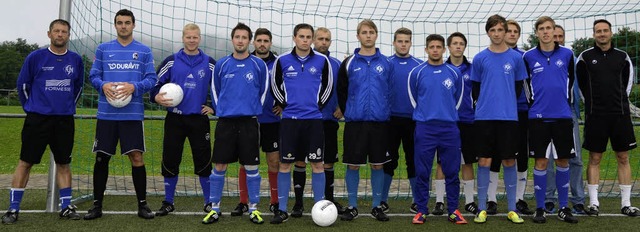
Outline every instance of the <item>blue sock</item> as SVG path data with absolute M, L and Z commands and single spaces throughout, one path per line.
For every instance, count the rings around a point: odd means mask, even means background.
M 209 199 L 213 204 L 212 210 L 214 210 L 219 213 L 220 213 L 220 206 L 221 196 L 223 191 L 225 174 L 226 174 L 226 170 L 222 171 L 218 171 L 214 168 L 209 178 L 210 186 L 210 197 Z
M 517 179 L 517 174 L 516 165 L 509 166 L 511 167 L 504 166 L 503 170 L 504 170 L 503 176 L 506 188 L 507 199 L 507 203 L 508 211 L 515 211 L 516 209 L 515 204 L 516 206 L 516 201 Z
M 569 167 L 556 167 L 556 184 L 558 195 L 558 200 L 559 206 L 560 208 L 569 206 L 568 205 L 568 200 L 569 182 L 570 180 Z
M 207 177 L 199 176 L 199 182 L 203 192 L 204 205 L 205 204 L 209 203 L 210 193 L 210 188 L 209 177 Z
M 258 202 L 259 204 L 260 194 L 260 187 L 261 177 L 258 169 L 253 170 L 249 170 L 245 169 L 246 171 L 246 176 L 247 188 L 249 199 L 249 209 L 248 211 L 250 215 L 257 207 Z
M 477 186 L 478 208 L 481 212 L 481 210 L 486 210 L 486 203 L 488 195 L 488 191 L 490 167 L 488 167 L 478 166 L 477 171 Z
M 287 206 L 291 184 L 291 173 L 289 172 L 280 172 L 279 171 L 277 180 L 278 184 L 278 192 L 279 210 L 284 211 L 282 212 L 287 212 Z
M 15 209 L 17 211 L 21 210 L 20 209 L 20 204 L 22 200 L 24 192 L 24 188 L 11 188 L 10 193 L 10 203 L 9 210 L 11 210 Z
M 68 207 L 70 205 L 72 196 L 72 189 L 71 187 L 67 187 L 59 190 L 61 208 L 64 209 Z
M 544 170 L 540 170 L 534 169 L 533 173 L 534 181 L 534 195 L 536 199 L 536 208 L 544 208 L 546 193 L 546 189 L 547 183 L 546 179 L 547 177 L 547 173 L 546 169 Z
M 347 168 L 345 179 L 347 187 L 348 197 L 349 206 L 351 206 L 355 208 L 357 208 L 357 194 L 360 176 L 359 175 L 359 170 L 354 170 Z
M 408 178 L 409 180 L 409 182 L 411 189 L 412 194 L 413 202 L 415 202 L 415 197 L 417 193 L 416 190 L 417 192 L 416 185 L 416 178 L 414 177 L 410 178 Z
M 383 201 L 387 202 L 391 184 L 394 177 L 385 173 L 384 176 L 384 182 L 382 191 L 381 196 L 381 201 Z
M 323 172 L 319 173 L 312 173 L 312 189 L 314 196 L 314 202 L 317 202 L 324 199 L 325 198 L 324 194 L 325 182 L 325 174 L 326 173 Z
M 383 169 L 377 169 L 377 170 L 372 168 L 371 171 L 371 175 L 372 197 L 372 208 L 374 208 L 380 205 L 382 190 L 383 192 L 384 178 L 384 173 Z
M 174 203 L 174 197 L 177 183 L 178 179 L 178 176 L 174 176 L 176 177 L 164 177 L 165 197 L 165 201 L 166 201 L 172 204 Z

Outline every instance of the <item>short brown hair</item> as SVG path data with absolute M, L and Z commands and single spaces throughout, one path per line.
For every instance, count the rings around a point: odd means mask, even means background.
M 412 35 L 412 31 L 409 29 L 404 27 L 400 27 L 402 28 L 397 29 L 394 34 L 394 39 L 393 41 L 395 42 L 397 38 L 397 35 L 401 34 L 404 35 L 408 35 L 411 39 Z
M 547 16 L 542 16 L 538 18 L 535 23 L 534 26 L 535 31 L 539 30 L 538 29 L 538 26 L 546 22 L 551 22 L 553 25 L 555 30 L 555 22 L 551 17 Z
M 485 27 L 485 31 L 488 32 L 490 28 L 500 24 L 504 27 L 505 30 L 507 30 L 507 23 L 505 18 L 498 14 L 497 14 L 490 16 L 487 21 Z
M 378 31 L 376 24 L 371 20 L 369 19 L 364 19 L 358 24 L 357 29 L 357 33 L 359 34 L 362 26 L 368 26 L 372 28 L 376 33 L 377 35 Z
M 512 25 L 516 26 L 517 30 L 518 30 L 518 34 L 521 34 L 522 30 L 521 32 L 521 28 L 520 25 L 517 23 L 518 22 L 512 19 L 508 19 L 510 20 L 506 20 L 507 26 L 506 28 L 505 26 L 505 30 L 508 30 L 508 25 Z

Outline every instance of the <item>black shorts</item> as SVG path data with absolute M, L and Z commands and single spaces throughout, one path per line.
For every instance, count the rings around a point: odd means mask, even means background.
M 144 131 L 143 121 L 133 120 L 135 121 L 124 121 L 102 120 L 98 119 L 96 125 L 96 133 L 93 148 L 93 153 L 101 152 L 110 155 L 114 155 L 116 151 L 116 147 L 119 140 L 120 142 L 121 154 L 125 155 L 134 151 L 145 152 Z
M 477 154 L 479 158 L 490 158 L 503 160 L 504 159 L 516 159 L 518 154 L 518 141 L 519 133 L 517 121 L 485 120 L 478 120 L 474 122 L 476 133 Z
M 470 164 L 477 163 L 477 148 L 478 146 L 476 142 L 478 140 L 475 136 L 475 128 L 474 123 L 465 123 L 459 122 L 458 127 L 460 131 L 461 145 L 462 160 L 462 164 Z
M 610 138 L 613 151 L 629 151 L 637 146 L 630 115 L 585 115 L 584 136 L 584 142 L 582 146 L 589 151 L 601 153 L 605 152 L 608 141 Z
M 390 161 L 391 159 L 387 152 L 388 147 L 387 143 L 388 139 L 388 122 L 366 122 L 358 121 L 356 122 L 346 122 L 344 131 L 343 142 L 344 146 L 343 163 L 350 165 L 366 165 L 368 163 L 376 165 L 381 165 Z
M 574 141 L 573 136 L 573 119 L 560 119 L 553 121 L 545 121 L 542 119 L 529 119 L 529 131 L 530 137 L 529 139 L 530 153 L 529 157 L 534 158 L 570 159 L 575 157 Z M 558 157 L 547 157 L 548 149 L 554 149 Z
M 324 144 L 324 139 L 323 120 L 319 119 L 304 120 L 288 119 L 281 119 L 281 148 L 280 152 L 281 156 L 280 162 L 285 163 L 292 163 L 296 161 L 322 162 L 324 154 L 323 150 Z
M 239 161 L 241 165 L 260 165 L 259 154 L 259 126 L 256 117 L 237 117 L 235 118 L 219 118 L 215 131 L 215 138 L 213 150 L 213 163 L 218 164 L 227 164 Z
M 324 132 L 324 163 L 332 164 L 338 162 L 338 134 L 339 124 L 337 121 L 329 120 L 323 120 Z
M 207 115 L 179 115 L 168 111 L 164 124 L 164 132 L 162 162 L 162 175 L 165 177 L 173 177 L 178 175 L 180 166 L 182 159 L 185 140 L 188 138 L 191 148 L 194 167 L 194 173 L 199 176 L 210 176 L 212 167 L 212 157 L 210 135 L 210 121 Z
M 45 115 L 33 113 L 27 113 L 22 130 L 22 141 L 20 159 L 21 160 L 30 164 L 39 164 L 48 144 L 57 164 L 70 164 L 74 140 L 74 118 L 70 115 Z
M 260 144 L 262 151 L 266 153 L 279 151 L 280 127 L 280 122 L 276 122 L 272 123 L 260 123 Z

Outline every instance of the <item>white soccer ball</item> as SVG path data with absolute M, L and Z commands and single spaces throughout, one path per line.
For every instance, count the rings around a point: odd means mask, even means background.
M 117 99 L 111 99 L 107 98 L 108 103 L 112 106 L 116 108 L 120 108 L 124 107 L 130 103 L 132 97 L 131 95 L 127 95 L 129 96 L 123 98 Z M 120 89 L 124 88 L 124 85 L 112 85 L 112 90 L 120 90 Z
M 174 83 L 165 83 L 161 88 L 159 92 L 160 93 L 166 92 L 166 95 L 164 95 L 164 98 L 171 99 L 173 100 L 170 103 L 170 107 L 174 107 L 181 103 L 181 102 L 183 98 L 183 92 L 182 88 L 178 85 Z
M 324 227 L 332 225 L 336 220 L 338 216 L 338 211 L 335 205 L 331 201 L 327 200 L 321 200 L 316 203 L 313 207 L 311 213 L 313 221 L 319 226 Z

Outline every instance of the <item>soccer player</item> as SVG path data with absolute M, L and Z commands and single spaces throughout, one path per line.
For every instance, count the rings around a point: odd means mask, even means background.
M 576 154 L 574 158 L 569 159 L 569 173 L 570 177 L 569 184 L 571 195 L 568 200 L 573 204 L 573 213 L 580 214 L 584 214 L 584 200 L 585 196 L 584 192 L 583 173 L 582 149 L 580 149 L 581 144 L 578 119 L 580 119 L 580 102 L 576 98 L 580 96 L 579 87 L 577 83 L 577 79 L 574 79 L 573 86 L 573 92 L 574 100 L 572 105 L 573 123 L 573 132 L 574 146 Z M 549 162 L 547 169 L 547 186 L 545 204 L 545 211 L 548 213 L 555 213 L 555 203 L 557 199 L 555 195 L 556 188 L 555 181 L 556 176 L 555 171 L 555 167 L 553 162 Z M 565 39 L 565 32 L 563 27 L 556 24 L 554 31 L 554 41 L 564 47 Z M 554 154 L 553 149 L 550 153 Z M 554 157 L 553 155 L 549 155 L 549 157 Z
M 324 144 L 323 123 L 321 110 L 329 99 L 333 91 L 333 74 L 329 59 L 324 55 L 311 49 L 311 45 L 313 41 L 314 30 L 312 26 L 305 23 L 295 25 L 293 32 L 293 39 L 295 46 L 293 50 L 283 54 L 276 59 L 271 77 L 271 91 L 278 105 L 283 106 L 280 137 L 281 145 L 281 157 L 278 176 L 278 197 L 281 203 L 278 210 L 274 214 L 271 224 L 279 224 L 288 220 L 287 205 L 291 181 L 291 165 L 296 161 L 308 160 L 311 164 L 312 172 L 312 188 L 315 202 L 324 199 L 325 176 L 323 164 L 323 150 Z
M 266 153 L 268 169 L 268 178 L 270 190 L 270 203 L 269 210 L 273 213 L 278 207 L 277 179 L 280 155 L 279 151 L 280 125 L 280 116 L 282 109 L 276 105 L 272 95 L 267 92 L 262 112 L 257 118 L 260 125 L 260 144 L 262 151 Z M 271 50 L 272 40 L 272 34 L 267 28 L 258 28 L 255 32 L 253 43 L 255 49 L 251 54 L 260 58 L 266 63 L 271 73 L 276 56 Z M 239 216 L 248 211 L 248 195 L 246 177 L 246 170 L 240 166 L 238 177 L 238 185 L 240 194 L 240 202 L 235 209 L 231 212 L 231 216 Z
M 389 132 L 389 145 L 388 152 L 391 157 L 391 161 L 383 165 L 384 175 L 384 183 L 380 205 L 381 205 L 386 214 L 389 211 L 388 198 L 390 187 L 394 174 L 395 170 L 398 166 L 399 152 L 399 148 L 402 142 L 405 157 L 405 161 L 407 173 L 412 192 L 413 202 L 409 209 L 414 213 L 417 213 L 417 207 L 415 197 L 417 195 L 416 188 L 416 175 L 414 161 L 414 139 L 415 123 L 412 118 L 413 108 L 407 94 L 407 80 L 409 72 L 424 61 L 414 57 L 409 53 L 412 43 L 412 30 L 402 27 L 395 31 L 393 45 L 396 53 L 388 58 L 394 67 L 395 72 L 391 81 L 391 114 Z
M 462 177 L 462 181 L 464 188 L 463 192 L 465 196 L 465 210 L 476 215 L 478 210 L 478 206 L 474 201 L 475 185 L 473 164 L 477 162 L 477 147 L 475 135 L 473 99 L 471 97 L 472 84 L 470 78 L 470 73 L 472 65 L 464 55 L 467 44 L 467 40 L 464 34 L 457 32 L 453 32 L 447 39 L 447 45 L 450 55 L 446 62 L 458 68 L 461 73 L 464 84 L 464 88 L 462 94 L 462 100 L 458 109 L 458 127 L 460 131 L 461 148 L 462 156 L 462 165 L 461 169 Z
M 21 202 L 29 177 L 31 167 L 40 162 L 47 145 L 49 145 L 56 164 L 56 178 L 59 189 L 61 211 L 59 217 L 77 220 L 81 218 L 76 212 L 76 206 L 71 204 L 72 189 L 71 184 L 71 169 L 70 165 L 73 146 L 75 128 L 73 115 L 76 111 L 76 104 L 82 91 L 83 83 L 83 72 L 84 68 L 82 58 L 75 52 L 68 50 L 68 45 L 70 33 L 70 24 L 66 20 L 58 19 L 51 22 L 47 34 L 51 42 L 48 48 L 39 49 L 28 55 L 21 69 L 17 82 L 19 99 L 26 114 L 22 132 L 22 144 L 19 161 L 14 173 L 9 194 L 10 205 L 8 210 L 2 217 L 2 224 L 13 224 L 18 220 Z
M 390 116 L 390 85 L 394 72 L 391 62 L 376 48 L 375 43 L 378 36 L 377 27 L 373 21 L 366 19 L 360 22 L 357 27 L 357 37 L 360 43 L 360 48 L 356 48 L 353 55 L 349 56 L 342 62 L 338 77 L 338 105 L 345 118 L 343 163 L 347 165 L 345 180 L 348 192 L 349 206 L 341 216 L 342 220 L 350 221 L 358 217 L 357 202 L 357 197 L 359 181 L 359 168 L 369 163 L 371 167 L 372 205 L 371 216 L 380 221 L 388 221 L 389 218 L 380 206 L 381 197 L 384 181 L 383 164 L 391 160 L 386 156 L 388 136 L 388 123 Z
M 528 205 L 524 200 L 524 194 L 527 181 L 528 157 L 529 152 L 528 143 L 528 106 L 526 97 L 523 90 L 518 97 L 518 137 L 517 143 L 518 143 L 517 169 L 516 208 L 522 214 L 530 215 L 534 213 L 528 206 Z M 498 181 L 498 175 L 501 163 L 499 159 L 493 159 L 491 166 L 490 181 L 488 193 L 488 200 L 487 213 L 492 215 L 497 213 L 497 205 L 496 196 Z M 507 26 L 505 42 L 508 46 L 522 55 L 525 51 L 517 47 L 517 41 L 519 40 L 521 33 L 521 27 L 515 20 L 507 20 Z
M 474 57 L 471 74 L 473 99 L 476 99 L 475 123 L 477 127 L 478 157 L 477 181 L 478 187 L 478 207 L 480 211 L 473 220 L 477 223 L 485 223 L 487 218 L 486 204 L 489 181 L 489 171 L 492 159 L 501 159 L 504 167 L 504 179 L 508 202 L 508 213 L 507 218 L 514 223 L 521 223 L 525 221 L 515 212 L 517 175 L 515 161 L 518 155 L 517 139 L 518 135 L 518 125 L 517 98 L 523 89 L 523 81 L 526 76 L 526 69 L 520 53 L 508 47 L 505 41 L 507 23 L 505 18 L 497 14 L 488 18 L 485 28 L 487 35 L 491 42 L 488 48 L 483 50 Z
M 553 40 L 555 24 L 554 20 L 546 15 L 538 18 L 534 25 L 536 35 L 539 40 L 539 45 L 526 52 L 523 57 L 529 76 L 527 80 L 529 108 L 529 131 L 531 135 L 529 142 L 531 149 L 531 157 L 535 159 L 534 178 L 534 192 L 536 199 L 536 210 L 533 219 L 535 223 L 546 223 L 544 202 L 547 188 L 547 164 L 550 158 L 547 154 L 547 149 L 555 150 L 556 155 L 555 159 L 557 175 L 555 183 L 558 190 L 559 204 L 561 208 L 558 213 L 558 219 L 571 223 L 577 223 L 578 219 L 573 216 L 568 204 L 569 176 L 569 160 L 575 156 L 575 151 L 573 137 L 573 122 L 571 106 L 573 99 L 573 95 L 571 91 L 574 80 L 574 58 L 571 50 L 561 46 Z
M 585 119 L 583 148 L 589 150 L 589 163 L 587 171 L 588 182 L 587 186 L 591 205 L 584 211 L 589 215 L 597 216 L 599 213 L 598 186 L 600 178 L 600 162 L 603 154 L 606 150 L 607 142 L 611 139 L 611 147 L 615 151 L 618 167 L 618 179 L 621 192 L 621 213 L 630 216 L 640 216 L 640 209 L 631 206 L 630 196 L 631 188 L 631 170 L 629 162 L 629 151 L 637 146 L 630 115 L 629 102 L 629 96 L 633 83 L 633 66 L 627 53 L 613 46 L 612 39 L 611 23 L 605 19 L 594 20 L 593 35 L 595 42 L 595 46 L 582 52 L 577 59 L 576 73 L 580 89 L 585 101 Z
M 191 23 L 184 25 L 182 39 L 184 46 L 180 51 L 167 57 L 157 69 L 158 82 L 150 92 L 151 101 L 168 108 L 164 124 L 164 132 L 162 162 L 162 174 L 164 178 L 165 198 L 160 209 L 156 212 L 156 216 L 164 216 L 175 210 L 174 197 L 179 174 L 179 167 L 181 162 L 185 139 L 188 138 L 192 153 L 194 166 L 194 172 L 198 177 L 204 196 L 204 211 L 208 213 L 211 209 L 209 202 L 209 187 L 208 178 L 211 171 L 211 159 L 210 122 L 208 115 L 213 113 L 212 107 L 207 106 L 207 100 L 210 90 L 212 71 L 215 65 L 215 60 L 204 53 L 199 47 L 201 39 L 201 32 L 198 25 Z M 160 92 L 160 88 L 166 83 L 175 83 L 183 89 L 183 99 L 180 104 L 172 107 L 170 104 L 173 99 L 166 97 L 167 92 Z
M 458 177 L 461 163 L 460 140 L 460 135 L 457 123 L 459 119 L 457 109 L 462 101 L 464 86 L 464 81 L 459 70 L 453 66 L 444 63 L 445 41 L 441 35 L 431 34 L 426 39 L 426 46 L 425 51 L 428 55 L 428 60 L 415 68 L 410 72 L 408 82 L 408 93 L 410 101 L 414 109 L 413 118 L 416 122 L 415 133 L 415 165 L 417 176 L 416 186 L 417 192 L 416 200 L 418 212 L 412 220 L 412 224 L 424 224 L 428 211 L 427 205 L 429 197 L 431 171 L 436 152 L 440 157 L 443 174 L 445 175 L 447 192 L 447 205 L 450 221 L 459 224 L 468 224 L 458 209 L 460 183 Z
M 138 204 L 138 216 L 145 219 L 154 219 L 154 214 L 150 209 L 146 201 L 146 170 L 143 157 L 145 149 L 143 121 L 144 113 L 143 95 L 155 86 L 157 79 L 152 52 L 150 48 L 134 39 L 132 34 L 135 27 L 135 18 L 132 11 L 125 9 L 117 11 L 114 19 L 117 35 L 116 39 L 99 45 L 96 51 L 96 56 L 90 72 L 91 85 L 100 93 L 98 107 L 95 139 L 92 151 L 96 153 L 93 176 L 93 188 L 94 200 L 92 208 L 84 216 L 85 221 L 102 217 L 102 207 L 108 176 L 110 159 L 116 152 L 116 146 L 120 141 L 120 153 L 128 156 L 132 166 L 132 176 Z M 107 99 L 121 99 L 129 96 L 132 98 L 129 104 L 121 108 L 116 108 L 108 103 Z M 116 85 L 125 87 L 115 90 Z
M 259 163 L 259 127 L 256 116 L 261 114 L 264 100 L 268 87 L 268 66 L 259 58 L 248 53 L 248 47 L 252 37 L 251 29 L 243 23 L 239 23 L 232 29 L 231 36 L 234 49 L 232 54 L 224 57 L 219 60 L 213 70 L 212 85 L 214 112 L 219 118 L 215 131 L 215 136 L 213 152 L 213 159 L 214 167 L 210 176 L 210 200 L 213 204 L 212 209 L 203 219 L 202 223 L 210 224 L 218 221 L 220 214 L 220 203 L 224 185 L 226 171 L 229 163 L 239 162 L 246 171 L 246 179 L 249 197 L 248 211 L 251 223 L 260 224 L 264 222 L 257 208 L 259 201 L 259 194 L 261 177 L 258 169 Z

